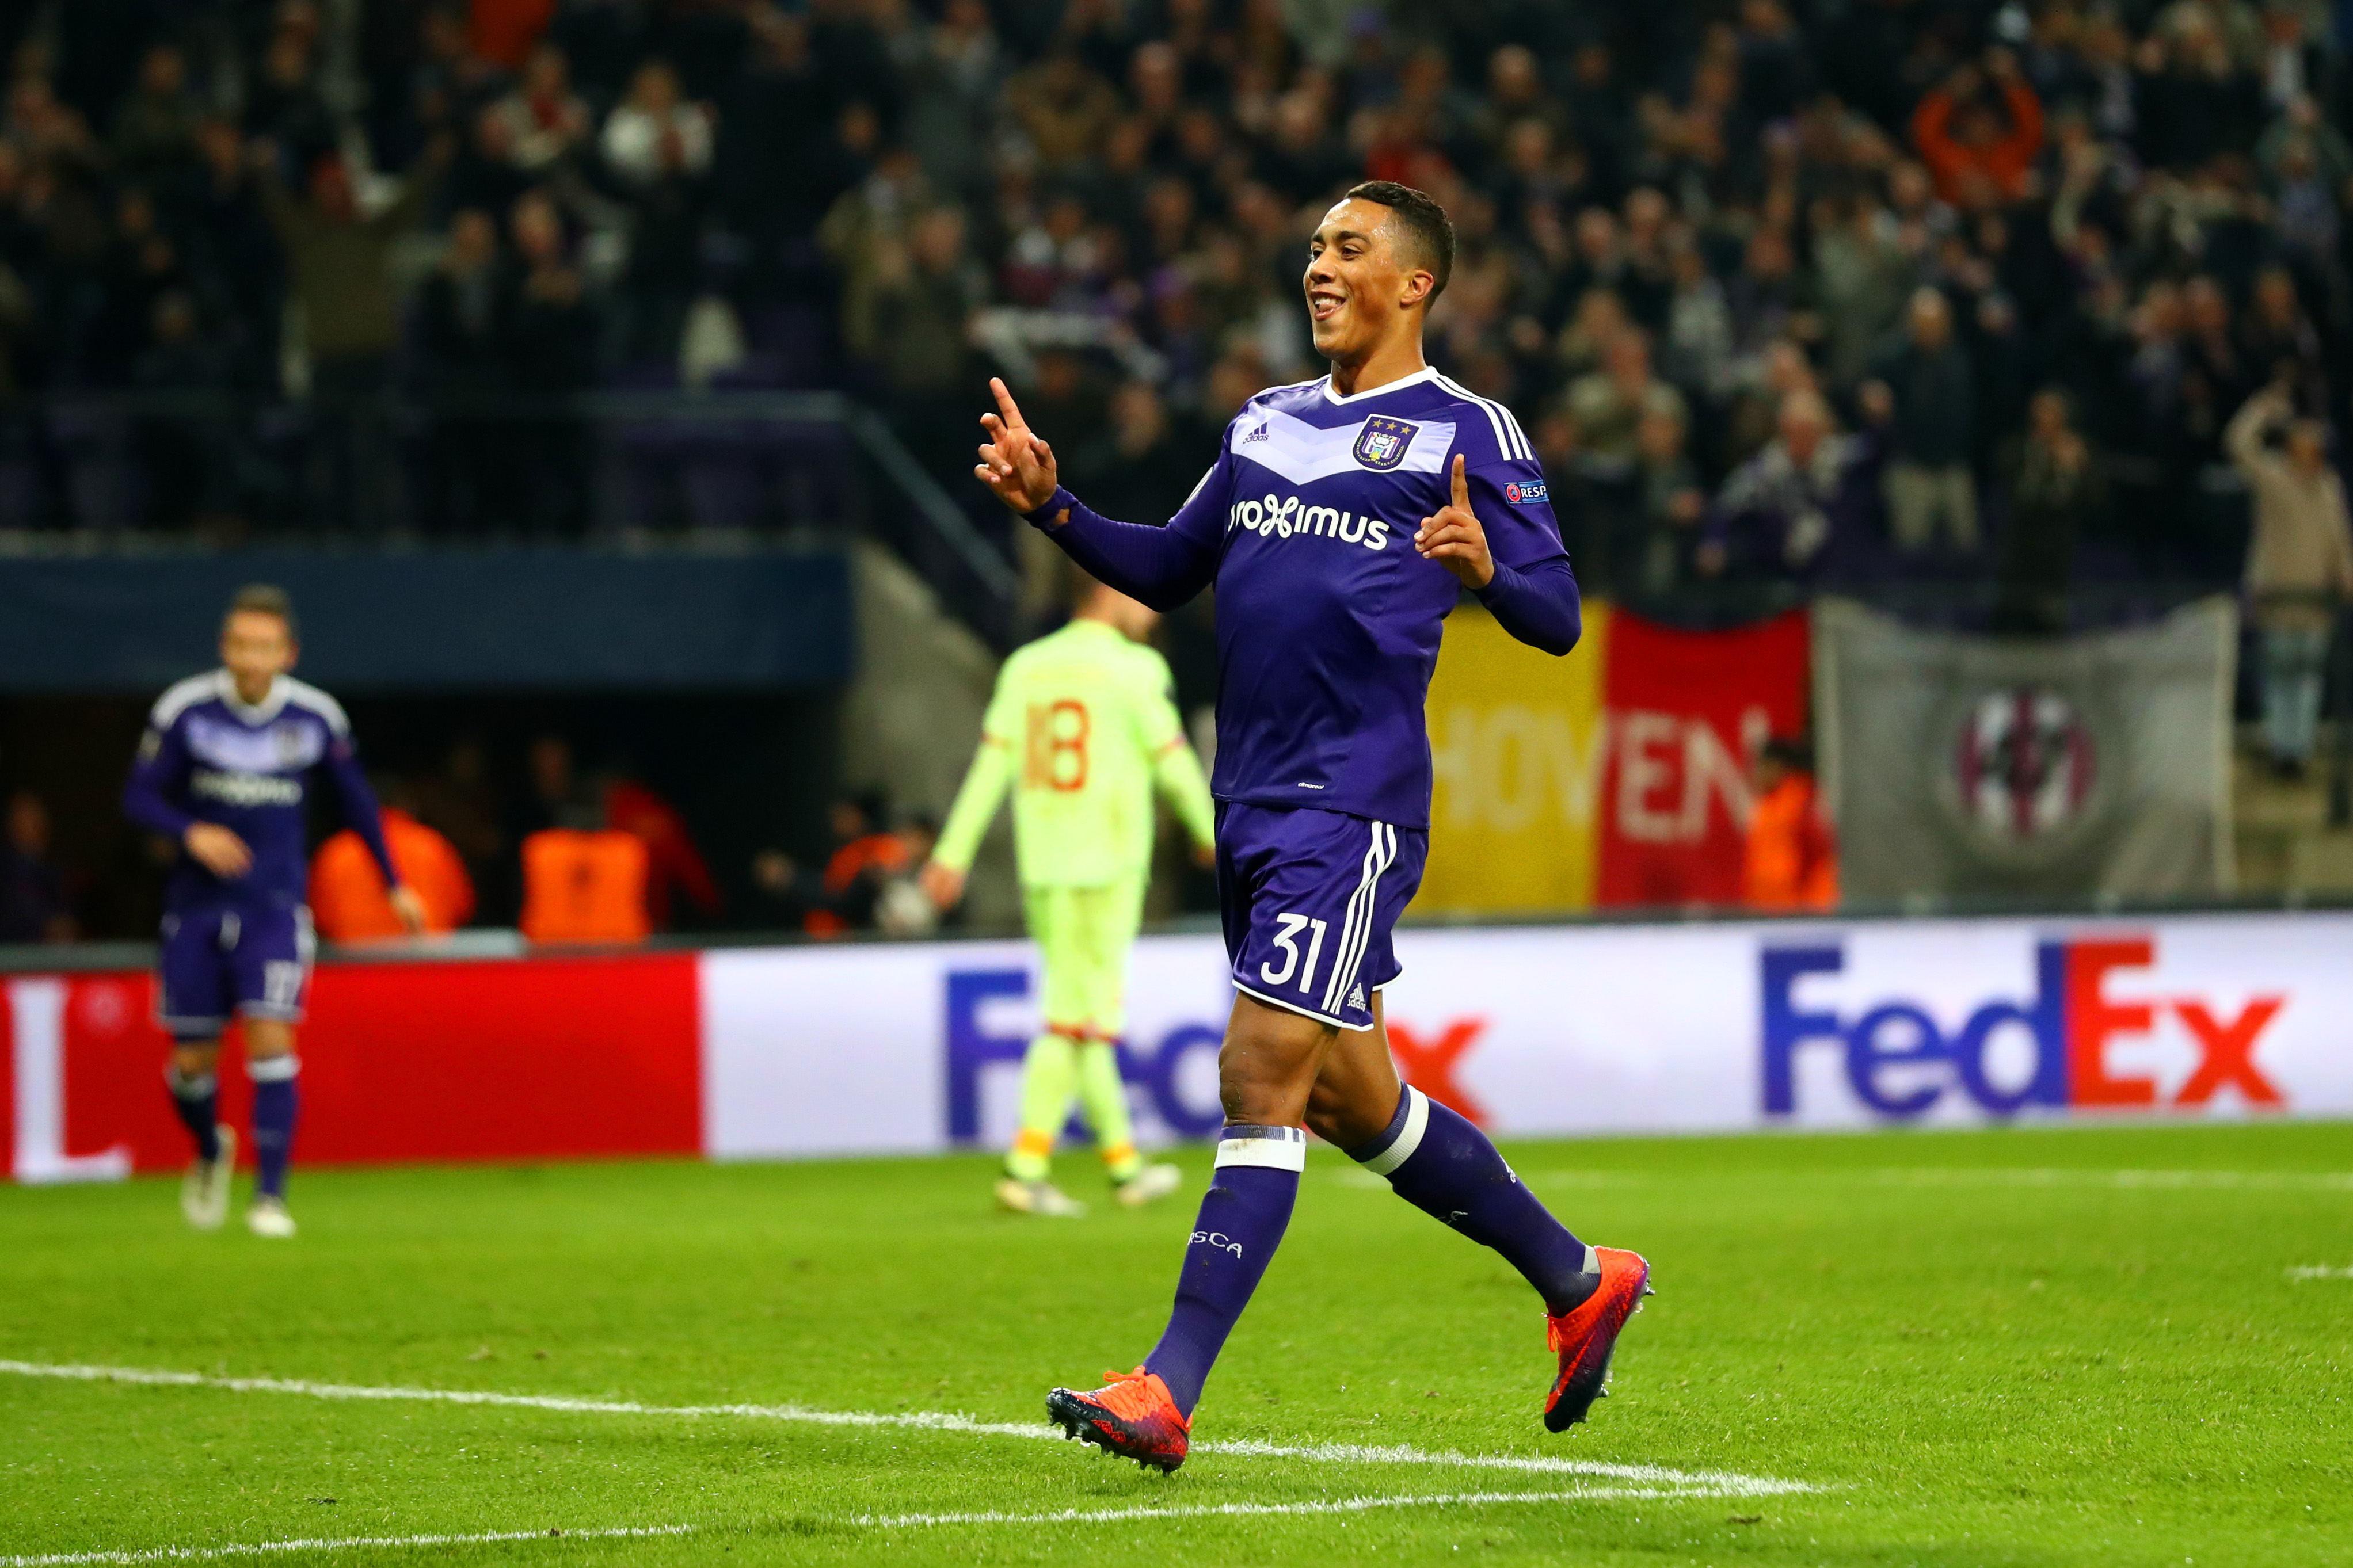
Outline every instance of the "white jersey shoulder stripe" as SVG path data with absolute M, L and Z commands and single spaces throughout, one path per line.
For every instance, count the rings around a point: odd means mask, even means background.
M 304 708 L 325 720 L 332 732 L 339 737 L 347 737 L 351 731 L 347 715 L 337 700 L 322 689 L 306 682 L 286 677 L 284 689 L 288 705 Z
M 1462 400 L 1472 403 L 1485 415 L 1500 453 L 1508 458 L 1511 455 L 1510 445 L 1493 408 L 1466 392 L 1440 374 L 1437 379 L 1439 384 Z
M 1506 424 L 1517 441 L 1524 460 L 1534 461 L 1535 458 L 1532 442 L 1527 437 L 1524 428 L 1509 406 L 1504 405 L 1503 411 Z
M 1533 453 L 1510 410 L 1500 403 L 1478 395 L 1441 374 L 1437 378 L 1439 384 L 1457 396 L 1479 405 L 1486 414 L 1495 435 L 1500 454 L 1508 460 L 1531 460 Z
M 220 695 L 225 680 L 225 671 L 216 669 L 185 679 L 174 684 L 160 696 L 151 710 L 150 724 L 158 731 L 166 730 L 186 709 Z

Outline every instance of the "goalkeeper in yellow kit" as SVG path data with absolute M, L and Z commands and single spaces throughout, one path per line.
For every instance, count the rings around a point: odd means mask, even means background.
M 958 901 L 976 850 L 1008 785 L 1013 786 L 1017 857 L 1029 931 L 1041 952 L 1044 1031 L 1030 1042 L 1024 1062 L 1020 1128 L 997 1190 L 999 1204 L 1013 1211 L 1071 1217 L 1085 1209 L 1050 1183 L 1051 1151 L 1075 1096 L 1082 1104 L 1120 1202 L 1133 1207 L 1174 1192 L 1181 1180 L 1175 1165 L 1145 1163 L 1135 1149 L 1114 1047 L 1124 1030 L 1127 962 L 1140 921 L 1155 835 L 1154 784 L 1167 797 L 1206 865 L 1214 852 L 1214 809 L 1200 764 L 1183 734 L 1166 660 L 1145 643 L 1158 615 L 1113 589 L 1092 584 L 1068 626 L 1016 651 L 1004 664 L 984 721 L 983 740 L 922 878 L 924 889 L 943 910 Z

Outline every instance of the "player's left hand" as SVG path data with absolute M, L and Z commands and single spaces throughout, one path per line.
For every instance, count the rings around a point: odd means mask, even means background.
M 1438 561 L 1472 590 L 1484 589 L 1494 577 L 1494 565 L 1482 525 L 1471 510 L 1465 458 L 1460 452 L 1454 456 L 1451 472 L 1451 503 L 1422 521 L 1414 537 L 1415 547 L 1422 558 Z
M 391 908 L 409 935 L 424 934 L 427 921 L 427 910 L 420 895 L 413 889 L 404 884 L 391 889 L 388 898 Z

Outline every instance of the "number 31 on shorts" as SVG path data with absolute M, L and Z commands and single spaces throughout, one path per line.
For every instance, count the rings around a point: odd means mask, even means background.
M 1277 914 L 1278 928 L 1271 939 L 1283 955 L 1280 971 L 1271 962 L 1261 964 L 1261 975 L 1269 984 L 1279 985 L 1291 982 L 1297 970 L 1297 987 L 1304 994 L 1312 993 L 1314 975 L 1326 929 L 1325 921 L 1291 912 Z M 1303 966 L 1297 938 L 1303 928 L 1310 932 Z

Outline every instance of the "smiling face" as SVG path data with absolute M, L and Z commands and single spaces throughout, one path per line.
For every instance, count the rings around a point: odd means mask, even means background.
M 1331 207 L 1312 237 L 1303 284 L 1315 350 L 1328 360 L 1359 363 L 1394 332 L 1419 331 L 1419 316 L 1436 285 L 1436 276 L 1414 251 L 1411 240 L 1390 208 L 1356 197 Z

